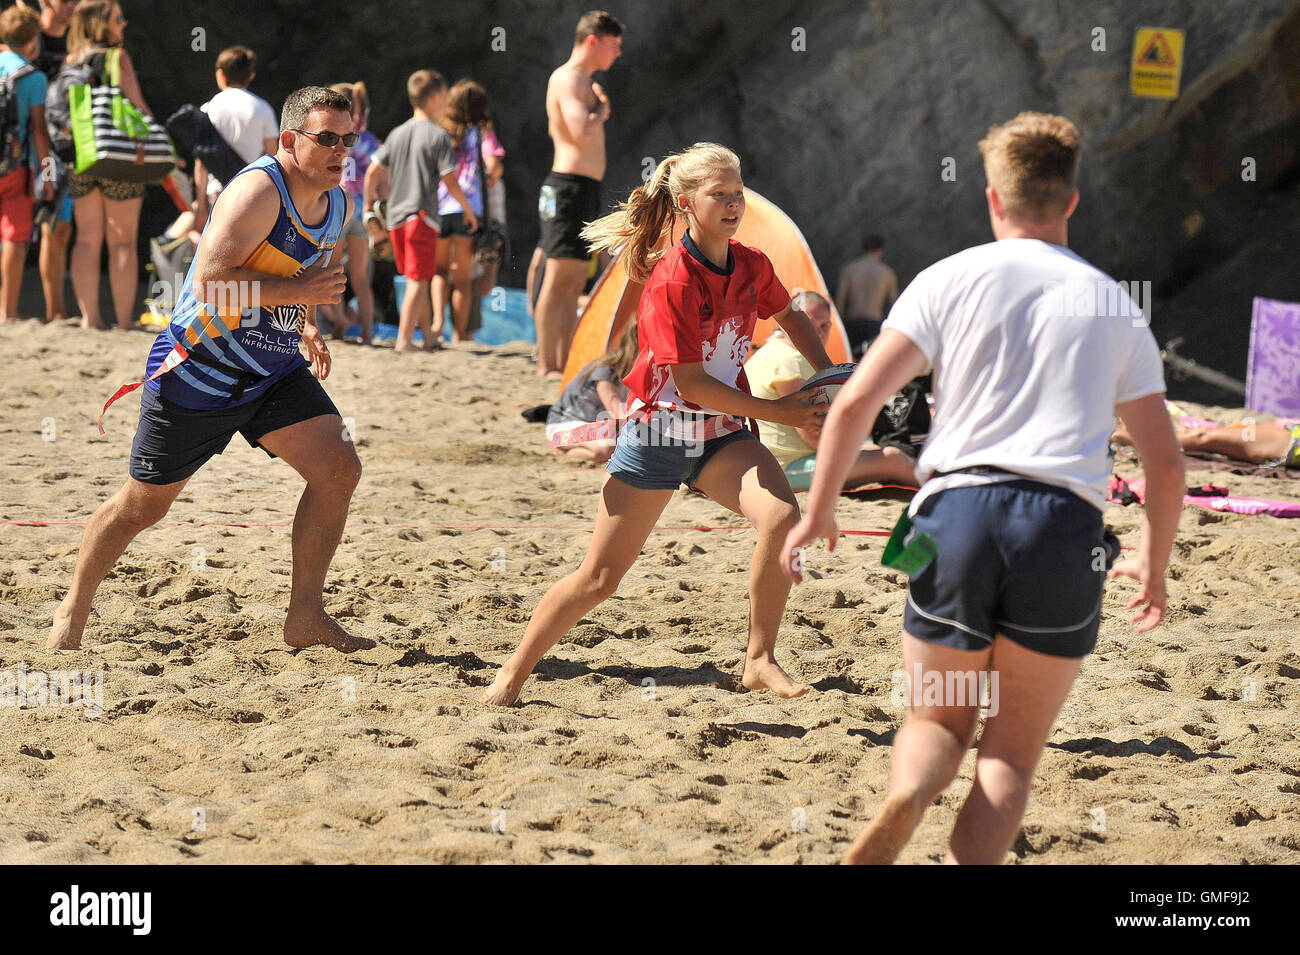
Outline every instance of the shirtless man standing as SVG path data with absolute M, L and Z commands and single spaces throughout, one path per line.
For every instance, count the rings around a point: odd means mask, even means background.
M 850 343 L 852 355 L 855 359 L 864 352 L 867 345 L 879 335 L 883 319 L 899 294 L 897 275 L 892 268 L 882 262 L 884 246 L 879 236 L 869 235 L 865 237 L 862 256 L 844 266 L 835 299 Z
M 546 95 L 548 130 L 554 145 L 554 161 L 539 194 L 540 244 L 546 255 L 546 269 L 536 310 L 538 349 L 538 376 L 561 377 L 576 321 L 577 303 L 587 276 L 589 253 L 579 233 L 585 223 L 600 217 L 600 184 L 606 169 L 604 126 L 610 115 L 610 102 L 601 86 L 592 79 L 593 72 L 608 70 L 621 54 L 623 24 L 604 11 L 589 11 L 578 21 L 571 57 L 549 77 Z

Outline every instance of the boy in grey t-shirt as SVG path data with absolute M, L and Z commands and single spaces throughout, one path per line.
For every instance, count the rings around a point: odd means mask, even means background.
M 446 100 L 446 81 L 434 70 L 418 70 L 407 81 L 408 94 L 413 110 L 412 118 L 395 129 L 373 157 L 365 176 L 364 199 L 367 220 L 374 217 L 373 204 L 382 193 L 388 195 L 388 223 L 397 269 L 408 281 L 401 309 L 396 351 L 414 350 L 413 335 L 418 324 L 427 351 L 442 347 L 432 330 L 431 284 L 435 271 L 439 225 L 437 217 L 437 187 L 440 179 L 465 210 L 466 224 L 474 231 L 478 223 L 455 175 L 455 163 L 449 135 L 436 121 Z

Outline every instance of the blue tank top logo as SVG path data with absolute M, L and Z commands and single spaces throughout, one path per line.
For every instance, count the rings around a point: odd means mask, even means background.
M 293 332 L 300 335 L 306 316 L 307 310 L 305 305 L 278 305 L 272 309 L 271 326 L 278 331 Z

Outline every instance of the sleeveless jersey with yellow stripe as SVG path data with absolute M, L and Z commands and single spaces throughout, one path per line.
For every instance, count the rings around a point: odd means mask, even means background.
M 307 363 L 298 348 L 308 306 L 302 305 L 261 306 L 256 299 L 256 288 L 216 287 L 205 289 L 203 303 L 194 297 L 192 263 L 169 324 L 158 336 L 149 355 L 146 376 L 151 375 L 178 343 L 190 356 L 168 373 L 146 382 L 146 386 L 175 404 L 194 409 L 227 407 L 253 400 L 286 375 Z M 322 223 L 310 227 L 297 211 L 288 192 L 282 170 L 274 156 L 266 155 L 249 164 L 233 179 L 243 175 L 268 175 L 275 184 L 280 197 L 280 212 L 269 235 L 242 264 L 243 268 L 280 277 L 292 277 L 332 254 L 345 223 L 346 195 L 341 187 L 328 191 L 328 211 Z M 222 209 L 220 197 L 212 215 Z

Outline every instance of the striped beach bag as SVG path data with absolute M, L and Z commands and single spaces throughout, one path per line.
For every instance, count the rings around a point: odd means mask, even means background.
M 103 54 L 104 68 L 88 83 L 72 85 L 67 89 L 72 135 L 76 153 L 75 170 L 77 174 L 119 181 L 159 184 L 175 167 L 175 154 L 167 133 L 163 127 L 137 109 L 120 89 L 120 49 L 113 48 Z

